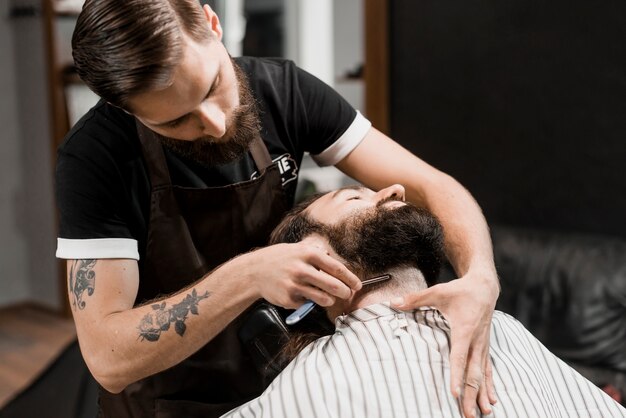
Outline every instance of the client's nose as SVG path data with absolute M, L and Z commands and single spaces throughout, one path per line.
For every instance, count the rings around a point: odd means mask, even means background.
M 405 200 L 405 189 L 402 185 L 398 184 L 394 184 L 381 190 L 377 192 L 375 196 L 377 202 L 385 199 L 392 198 L 403 201 Z

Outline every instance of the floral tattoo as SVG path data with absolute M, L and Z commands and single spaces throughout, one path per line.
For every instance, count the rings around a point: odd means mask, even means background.
M 161 333 L 169 330 L 172 323 L 177 334 L 182 337 L 185 332 L 186 328 L 185 322 L 189 313 L 194 315 L 198 315 L 198 302 L 209 297 L 210 293 L 208 291 L 199 296 L 194 288 L 191 294 L 187 294 L 182 301 L 166 309 L 166 302 L 159 303 L 151 305 L 153 311 L 146 314 L 142 319 L 139 325 L 139 337 L 142 341 L 145 340 L 152 342 L 157 341 L 160 337 Z
M 81 310 L 85 308 L 86 304 L 83 298 L 85 290 L 89 296 L 93 295 L 95 288 L 95 279 L 96 275 L 93 269 L 97 261 L 94 259 L 85 259 L 83 260 L 75 260 L 71 266 L 69 274 L 69 289 L 73 297 L 72 304 L 74 307 Z

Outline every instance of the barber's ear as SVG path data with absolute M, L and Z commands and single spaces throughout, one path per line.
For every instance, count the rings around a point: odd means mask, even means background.
M 203 8 L 208 24 L 209 22 L 210 29 L 220 42 L 223 36 L 223 31 L 220 23 L 219 18 L 216 13 L 212 10 L 210 6 L 205 4 Z

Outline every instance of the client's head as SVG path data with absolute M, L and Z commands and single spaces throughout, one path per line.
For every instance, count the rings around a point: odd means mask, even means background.
M 330 253 L 337 256 L 362 280 L 390 272 L 393 278 L 379 284 L 365 287 L 348 303 L 352 307 L 367 294 L 373 292 L 391 297 L 422 289 L 436 280 L 443 257 L 443 236 L 441 227 L 436 218 L 427 211 L 404 202 L 404 188 L 399 185 L 393 185 L 378 192 L 362 187 L 350 187 L 313 197 L 292 209 L 274 231 L 270 239 L 271 244 L 297 242 L 312 236 L 327 244 Z

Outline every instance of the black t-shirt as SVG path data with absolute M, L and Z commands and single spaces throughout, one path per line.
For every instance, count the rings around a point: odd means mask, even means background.
M 101 100 L 71 130 L 58 151 L 56 174 L 57 201 L 60 213 L 60 229 L 56 257 L 69 259 L 102 258 L 141 258 L 144 253 L 149 217 L 150 183 L 137 134 L 134 117 Z M 331 165 L 337 163 L 359 144 L 372 125 L 329 86 L 284 59 L 236 58 L 237 63 L 248 76 L 250 87 L 259 105 L 262 130 L 261 135 L 273 160 L 279 167 L 285 192 L 291 201 L 294 197 L 299 168 L 304 152 L 310 152 L 320 165 Z M 173 185 L 200 188 L 226 185 L 254 178 L 257 170 L 249 153 L 238 161 L 212 168 L 207 168 L 165 149 L 166 158 Z

